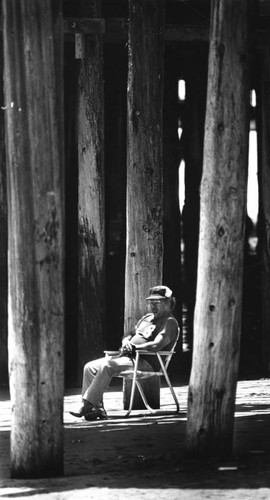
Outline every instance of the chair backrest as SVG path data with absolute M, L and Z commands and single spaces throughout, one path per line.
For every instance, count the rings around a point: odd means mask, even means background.
M 175 352 L 175 349 L 179 339 L 180 335 L 180 327 L 178 327 L 178 331 L 176 339 L 168 354 L 167 355 L 165 360 L 163 360 L 164 364 L 166 371 L 168 367 L 172 357 Z M 166 349 L 163 350 L 166 352 Z M 162 352 L 161 350 L 160 352 Z

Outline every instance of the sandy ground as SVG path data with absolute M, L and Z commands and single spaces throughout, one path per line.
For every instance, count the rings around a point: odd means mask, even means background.
M 201 462 L 187 458 L 185 454 L 185 439 L 187 396 L 187 384 L 174 384 L 181 408 L 180 414 L 173 414 L 174 406 L 168 389 L 161 387 L 161 409 L 158 415 L 150 416 L 148 412 L 138 411 L 126 420 L 122 408 L 122 395 L 119 383 L 112 386 L 105 396 L 105 406 L 108 412 L 109 419 L 105 421 L 91 422 L 76 419 L 69 414 L 69 410 L 77 409 L 80 404 L 80 389 L 67 391 L 64 404 L 65 446 L 65 473 L 64 477 L 34 480 L 11 480 L 9 470 L 10 403 L 7 392 L 0 392 L 0 498 L 48 499 L 131 500 L 135 499 L 162 500 L 225 499 L 236 500 L 270 500 L 270 379 L 243 380 L 238 383 L 235 420 L 234 455 L 228 461 L 216 460 Z

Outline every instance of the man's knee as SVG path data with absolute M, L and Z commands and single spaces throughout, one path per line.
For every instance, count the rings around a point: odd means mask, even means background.
M 83 368 L 84 375 L 91 374 L 91 375 L 95 375 L 97 372 L 99 367 L 96 360 L 92 360 L 94 361 L 87 362 L 84 366 L 84 370 Z
M 113 375 L 117 373 L 118 373 L 119 369 L 118 365 L 114 359 L 106 359 L 105 363 L 104 364 L 103 368 L 108 371 L 109 374 Z
M 84 366 L 84 372 L 88 371 L 90 368 L 91 370 L 92 364 L 91 360 L 90 362 L 87 362 Z

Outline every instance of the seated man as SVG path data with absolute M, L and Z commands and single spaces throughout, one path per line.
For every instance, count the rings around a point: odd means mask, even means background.
M 84 367 L 82 390 L 83 406 L 78 412 L 70 412 L 73 416 L 80 417 L 85 417 L 86 420 L 92 420 L 100 418 L 106 418 L 106 412 L 103 407 L 103 395 L 110 383 L 112 378 L 118 375 L 121 371 L 130 369 L 134 367 L 134 362 L 132 358 L 134 354 L 134 349 L 155 352 L 163 349 L 170 350 L 175 342 L 178 334 L 178 323 L 172 313 L 175 303 L 175 299 L 172 295 L 172 291 L 166 286 L 156 286 L 150 289 L 150 294 L 146 299 L 149 312 L 141 318 L 135 327 L 133 332 L 125 334 L 122 340 L 122 346 L 119 351 L 119 355 L 107 357 L 88 362 Z M 141 355 L 138 368 L 142 371 L 156 371 L 160 369 L 158 361 L 155 356 Z

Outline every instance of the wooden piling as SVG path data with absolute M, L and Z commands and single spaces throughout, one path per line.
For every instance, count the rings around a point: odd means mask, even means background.
M 102 35 L 99 33 L 91 35 L 78 34 L 80 42 L 77 54 L 79 58 L 78 95 L 78 221 L 79 242 L 78 297 L 78 342 L 79 372 L 81 375 L 83 366 L 87 361 L 102 356 L 104 347 L 105 297 L 105 220 L 104 165 L 104 107 L 103 84 L 103 58 Z M 92 3 L 88 1 L 81 2 L 81 14 L 95 17 L 99 15 L 101 3 L 97 0 Z M 76 42 L 78 46 L 78 38 Z
M 203 174 L 200 191 L 201 197 L 197 293 L 194 324 L 194 347 L 188 399 L 187 446 L 188 453 L 199 455 L 230 455 L 232 451 L 235 397 L 239 362 L 242 304 L 242 291 L 247 179 L 249 119 L 249 88 L 248 65 L 247 28 L 248 6 L 246 0 L 219 0 L 212 3 L 211 27 L 208 74 L 207 105 L 205 128 Z
M 3 4 L 4 30 L 4 64 L 8 191 L 9 297 L 9 358 L 11 409 L 12 413 L 11 428 L 11 476 L 15 478 L 26 477 L 56 476 L 63 473 L 63 428 L 62 424 L 64 385 L 64 287 L 63 271 L 64 253 L 64 177 L 62 67 L 62 13 L 60 0 L 33 0 L 12 2 L 5 0 Z

